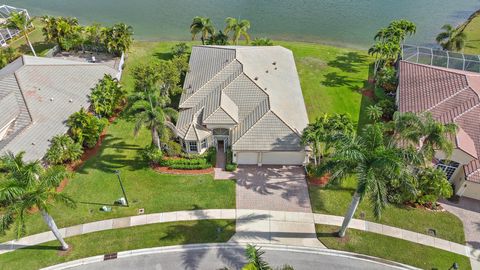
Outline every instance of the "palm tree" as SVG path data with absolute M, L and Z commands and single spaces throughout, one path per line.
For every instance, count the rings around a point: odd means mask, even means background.
M 383 115 L 383 113 L 382 108 L 377 105 L 370 105 L 372 106 L 368 106 L 366 110 L 367 115 L 371 120 L 375 122 L 379 120 L 380 120 Z
M 26 231 L 25 219 L 28 213 L 33 209 L 39 210 L 45 222 L 57 239 L 61 244 L 63 250 L 67 250 L 69 246 L 64 240 L 50 213 L 51 206 L 56 202 L 60 202 L 70 207 L 76 207 L 75 202 L 69 196 L 56 192 L 56 188 L 64 178 L 68 176 L 65 168 L 61 166 L 52 167 L 45 169 L 41 166 L 39 161 L 25 163 L 23 160 L 24 151 L 16 155 L 9 152 L 0 159 L 2 169 L 7 172 L 5 180 L 0 185 L 0 203 L 5 206 L 0 217 L 0 232 L 4 232 L 14 226 L 17 238 L 23 236 Z
M 387 64 L 391 64 L 397 61 L 399 55 L 401 51 L 400 45 L 398 42 L 386 41 L 376 42 L 368 51 L 368 54 L 374 56 L 375 58 L 374 74 L 376 75 L 377 71 L 384 67 Z
M 243 269 L 248 270 L 271 270 L 271 268 L 268 264 L 263 258 L 263 256 L 265 252 L 255 246 L 248 244 L 245 251 L 245 254 L 247 258 L 248 263 L 243 268 Z
M 390 125 L 390 129 L 394 132 L 397 139 L 415 146 L 420 146 L 418 150 L 420 154 L 424 157 L 425 162 L 431 161 L 434 157 L 437 150 L 443 151 L 448 156 L 452 155 L 453 148 L 453 144 L 450 138 L 457 132 L 457 124 L 451 123 L 444 124 L 434 119 L 430 112 L 419 115 L 412 113 L 402 113 L 396 112 Z
M 247 20 L 238 20 L 235 18 L 229 17 L 225 19 L 226 25 L 224 32 L 228 35 L 231 32 L 233 32 L 232 40 L 235 45 L 239 44 L 238 43 L 239 38 L 242 36 L 246 39 L 246 43 L 248 44 L 250 40 L 250 37 L 248 33 L 247 33 L 250 27 L 250 22 Z
M 211 35 L 215 34 L 215 29 L 212 22 L 210 18 L 206 17 L 203 17 L 198 16 L 194 17 L 192 22 L 190 26 L 190 31 L 192 35 L 192 40 L 194 40 L 195 39 L 197 34 L 201 34 L 201 40 L 203 45 L 205 45 L 205 42 L 208 37 L 209 33 Z
M 373 209 L 374 217 L 380 218 L 381 214 L 387 203 L 387 184 L 391 181 L 396 181 L 400 182 L 411 178 L 411 172 L 406 165 L 405 157 L 407 156 L 404 150 L 397 148 L 393 142 L 384 136 L 385 129 L 382 123 L 375 123 L 366 126 L 361 135 L 352 135 L 338 134 L 336 140 L 335 151 L 323 165 L 324 170 L 332 176 L 329 184 L 333 185 L 338 184 L 348 177 L 353 175 L 359 180 L 348 211 L 345 216 L 342 226 L 338 234 L 343 237 L 354 214 L 361 200 L 366 196 L 370 199 Z
M 127 52 L 131 46 L 133 42 L 133 28 L 130 26 L 123 23 L 119 23 L 114 25 L 110 28 L 106 28 L 103 33 L 106 38 L 105 39 L 107 50 L 110 52 L 120 56 L 123 53 Z
M 451 25 L 447 24 L 442 27 L 444 31 L 438 34 L 436 38 L 437 43 L 445 50 L 454 51 L 461 51 L 465 46 L 465 44 L 467 37 L 465 33 L 455 28 Z
M 26 12 L 12 12 L 7 20 L 7 23 L 5 24 L 5 28 L 18 29 L 20 32 L 24 37 L 34 56 L 37 56 L 28 36 L 28 29 L 32 24 L 33 20 L 29 18 Z

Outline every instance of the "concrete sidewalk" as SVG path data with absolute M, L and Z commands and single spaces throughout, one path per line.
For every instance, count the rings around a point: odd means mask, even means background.
M 243 231 L 237 231 L 237 235 L 231 241 L 255 243 L 267 243 L 290 244 L 304 246 L 319 246 L 312 243 L 314 237 L 313 232 L 309 234 L 298 234 L 295 227 L 303 224 L 311 224 L 312 219 L 315 224 L 320 224 L 340 226 L 343 220 L 341 216 L 328 215 L 299 212 L 223 209 L 210 209 L 206 210 L 184 211 L 158 213 L 127 217 L 100 221 L 78 225 L 60 229 L 61 234 L 65 237 L 80 235 L 93 232 L 151 224 L 180 221 L 211 219 L 236 219 L 241 228 L 242 224 L 258 224 L 258 227 L 248 225 L 248 228 L 257 228 L 253 230 Z M 355 219 L 351 223 L 350 228 L 385 235 L 433 247 L 469 257 L 472 263 L 472 269 L 480 269 L 480 250 L 467 246 L 426 235 L 381 224 Z M 0 255 L 17 249 L 56 240 L 51 232 L 45 232 L 0 244 Z M 269 221 L 267 226 L 265 220 Z

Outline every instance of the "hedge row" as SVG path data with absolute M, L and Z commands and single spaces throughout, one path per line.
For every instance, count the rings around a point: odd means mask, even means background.
M 212 167 L 212 165 L 204 158 L 198 158 L 192 159 L 180 158 L 178 159 L 163 159 L 160 165 L 168 167 L 172 169 L 180 169 L 189 170 L 204 169 Z

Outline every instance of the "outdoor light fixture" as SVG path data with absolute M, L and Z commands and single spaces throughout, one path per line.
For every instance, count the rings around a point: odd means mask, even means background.
M 124 199 L 125 197 L 126 207 L 129 207 L 129 205 L 125 190 L 121 179 L 120 176 L 120 172 L 119 170 L 115 170 L 114 172 L 117 176 L 119 183 L 123 193 Z
M 457 262 L 452 263 L 454 264 L 448 269 L 450 270 L 455 269 L 453 270 L 458 270 L 459 268 L 459 266 Z

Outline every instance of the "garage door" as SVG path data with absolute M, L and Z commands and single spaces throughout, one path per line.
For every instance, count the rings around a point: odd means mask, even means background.
M 270 152 L 262 153 L 262 164 L 269 165 L 302 165 L 305 159 L 305 152 L 301 151 L 302 152 Z
M 237 164 L 242 164 L 247 165 L 258 164 L 258 153 L 256 152 L 238 152 L 237 155 Z

